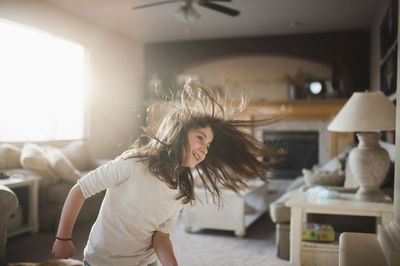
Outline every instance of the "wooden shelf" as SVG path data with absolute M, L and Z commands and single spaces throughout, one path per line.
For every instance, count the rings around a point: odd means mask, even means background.
M 325 100 L 303 100 L 281 101 L 252 102 L 248 105 L 248 111 L 254 119 L 260 118 L 266 115 L 281 114 L 283 120 L 293 120 L 297 121 L 299 120 L 312 121 L 316 120 L 329 121 L 333 119 L 343 106 L 346 103 L 347 99 L 327 99 Z

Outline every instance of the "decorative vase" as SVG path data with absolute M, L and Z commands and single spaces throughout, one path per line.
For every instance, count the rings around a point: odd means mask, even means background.
M 357 135 L 359 142 L 358 146 L 351 151 L 349 157 L 349 161 L 350 169 L 353 175 L 357 180 L 359 182 L 360 186 L 356 194 L 356 199 L 366 201 L 373 201 L 378 202 L 383 200 L 384 195 L 379 188 L 385 178 L 390 166 L 390 159 L 386 150 L 379 145 L 380 133 L 370 132 L 365 132 L 361 133 L 357 133 Z

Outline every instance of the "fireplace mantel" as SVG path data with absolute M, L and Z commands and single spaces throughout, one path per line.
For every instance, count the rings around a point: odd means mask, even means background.
M 342 107 L 348 99 L 328 99 L 324 100 L 320 99 L 321 100 L 301 100 L 275 101 L 253 102 L 249 103 L 248 109 L 253 118 L 257 120 L 257 117 L 263 116 L 271 114 L 281 114 L 283 120 L 295 120 L 293 121 L 303 120 L 308 121 L 313 120 L 328 121 L 332 120 Z
M 277 114 L 281 114 L 280 121 L 295 121 L 300 122 L 323 121 L 327 122 L 331 121 L 347 101 L 347 99 L 320 99 L 318 100 L 299 100 L 277 101 L 251 102 L 249 105 L 247 114 L 253 119 L 260 119 L 266 116 Z M 354 133 L 347 133 L 329 132 L 330 138 L 330 149 L 329 154 L 331 158 L 335 156 L 341 152 L 347 144 L 354 141 Z

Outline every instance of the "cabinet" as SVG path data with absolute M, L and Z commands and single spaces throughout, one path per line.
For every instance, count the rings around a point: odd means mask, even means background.
M 30 176 L 22 173 L 20 174 L 12 174 L 9 178 L 0 180 L 0 184 L 6 186 L 15 192 L 18 198 L 19 204 L 22 209 L 22 224 L 16 227 L 12 226 L 12 230 L 8 231 L 8 237 L 16 235 L 27 232 L 35 233 L 39 231 L 38 214 L 38 192 L 40 177 L 36 176 Z

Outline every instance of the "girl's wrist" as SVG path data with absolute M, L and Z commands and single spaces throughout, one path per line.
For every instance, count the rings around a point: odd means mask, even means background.
M 55 235 L 56 240 L 65 241 L 69 241 L 73 239 L 71 238 L 63 238 L 56 236 Z

